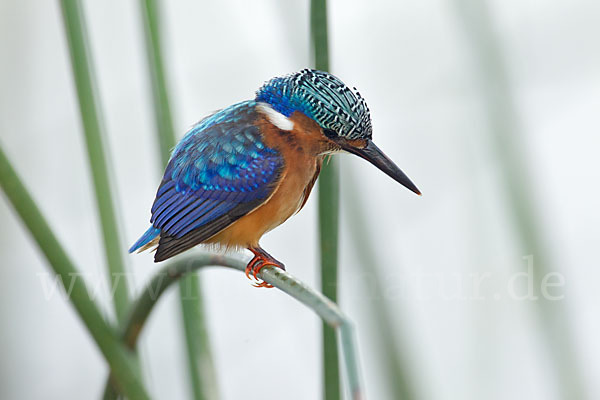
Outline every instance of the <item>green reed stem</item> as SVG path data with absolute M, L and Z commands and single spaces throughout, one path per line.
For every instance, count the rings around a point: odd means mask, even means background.
M 161 158 L 163 166 L 167 164 L 170 158 L 171 151 L 176 146 L 176 136 L 174 132 L 173 123 L 162 54 L 161 37 L 160 11 L 156 0 L 141 0 L 141 8 L 143 20 L 148 67 L 150 75 L 153 98 L 154 113 L 156 117 L 157 136 Z
M 556 271 L 547 255 L 545 240 L 540 223 L 536 216 L 537 205 L 532 194 L 527 163 L 519 138 L 523 137 L 519 123 L 510 80 L 502 50 L 494 30 L 494 22 L 485 2 L 470 0 L 457 0 L 455 4 L 465 32 L 465 38 L 473 53 L 475 67 L 478 74 L 482 90 L 481 95 L 490 125 L 489 131 L 500 168 L 501 180 L 515 233 L 525 254 L 533 256 L 533 275 L 535 282 L 534 287 L 539 288 L 545 275 Z M 556 379 L 560 386 L 561 398 L 570 399 L 586 398 L 581 376 L 581 367 L 575 354 L 572 336 L 563 303 L 556 301 L 545 300 L 542 295 L 535 303 L 543 337 L 556 372 Z
M 347 199 L 345 210 L 352 242 L 360 250 L 355 252 L 361 268 L 372 280 L 373 285 L 364 285 L 363 288 L 368 291 L 367 296 L 371 304 L 369 316 L 373 322 L 372 330 L 378 333 L 373 338 L 383 366 L 384 380 L 388 386 L 393 399 L 400 400 L 409 400 L 417 398 L 413 380 L 411 374 L 410 362 L 406 355 L 406 345 L 403 341 L 402 335 L 395 331 L 393 324 L 394 319 L 398 318 L 398 310 L 393 310 L 389 301 L 384 295 L 385 281 L 378 266 L 383 266 L 371 235 L 365 230 L 370 224 L 365 216 L 364 209 L 355 179 L 354 174 L 348 174 L 348 183 L 345 187 L 344 199 Z
M 190 379 L 194 399 L 199 400 L 213 398 L 217 386 L 210 348 L 208 333 L 205 327 L 202 299 L 199 277 L 194 273 L 183 278 L 179 284 L 179 294 L 189 367 Z M 161 33 L 160 10 L 156 0 L 142 0 L 141 4 L 148 62 L 151 80 L 157 129 L 157 137 L 160 148 L 162 167 L 168 163 L 171 151 L 176 143 L 161 47 Z
M 98 307 L 90 297 L 88 288 L 81 274 L 71 261 L 29 193 L 12 167 L 0 146 L 0 186 L 15 210 L 20 217 L 49 263 L 53 271 L 60 277 L 60 281 L 68 295 L 68 298 L 94 339 L 110 367 L 118 390 L 131 399 L 150 399 L 141 382 L 139 371 L 134 354 L 121 343 L 117 334 L 104 320 Z
M 339 176 L 337 164 L 337 160 L 332 159 L 324 164 L 318 182 L 318 211 L 319 225 L 321 285 L 322 293 L 333 301 L 337 301 L 337 288 L 338 284 L 337 271 L 338 258 Z M 327 22 L 327 7 L 326 0 L 311 0 L 311 13 L 310 17 L 311 39 L 314 55 L 315 68 L 324 71 L 329 71 L 328 27 Z M 338 354 L 335 331 L 323 323 L 323 366 L 324 400 L 341 399 L 340 380 Z
M 129 301 L 129 296 L 126 272 L 114 205 L 112 195 L 107 158 L 104 141 L 105 134 L 102 126 L 99 108 L 97 101 L 95 80 L 86 25 L 81 2 L 74 0 L 61 0 L 64 24 L 70 52 L 72 70 L 77 92 L 89 162 L 93 180 L 101 227 L 106 260 L 108 265 L 109 281 L 114 289 L 114 303 L 117 319 L 122 320 L 128 307 Z

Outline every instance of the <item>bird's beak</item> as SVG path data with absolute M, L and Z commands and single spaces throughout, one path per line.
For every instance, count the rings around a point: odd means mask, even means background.
M 401 169 L 377 147 L 372 140 L 368 139 L 365 147 L 361 148 L 356 147 L 345 141 L 338 142 L 343 149 L 368 161 L 392 178 L 416 194 L 421 195 L 421 193 L 412 181 L 404 174 Z

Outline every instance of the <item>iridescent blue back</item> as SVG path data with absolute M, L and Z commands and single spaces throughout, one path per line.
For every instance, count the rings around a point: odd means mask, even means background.
M 257 117 L 254 101 L 246 101 L 224 109 L 202 120 L 187 133 L 174 150 L 153 204 L 151 222 L 155 231 L 160 233 L 160 244 L 155 259 L 160 261 L 196 245 L 212 236 L 255 208 L 269 197 L 277 183 L 283 166 L 283 159 L 276 150 L 266 147 L 258 129 L 253 123 Z

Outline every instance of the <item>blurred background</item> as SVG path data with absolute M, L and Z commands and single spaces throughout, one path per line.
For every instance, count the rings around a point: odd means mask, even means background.
M 420 199 L 359 158 L 341 155 L 340 305 L 355 323 L 368 399 L 394 399 L 395 374 L 402 373 L 415 399 L 523 399 L 600 398 L 600 321 L 598 317 L 600 265 L 597 248 L 600 237 L 600 166 L 597 155 L 600 143 L 600 3 L 589 0 L 363 2 L 334 0 L 329 1 L 330 71 L 361 92 L 371 108 L 375 142 L 411 177 L 424 194 Z M 0 1 L 0 126 L 2 145 L 74 261 L 83 270 L 107 316 L 112 314 L 97 216 L 60 9 L 57 1 L 4 1 Z M 215 110 L 251 97 L 265 80 L 311 66 L 308 1 L 240 1 L 163 1 L 164 49 L 175 124 L 180 138 L 193 123 Z M 0 355 L 0 399 L 66 399 L 99 398 L 108 371 L 102 356 L 52 277 L 43 257 L 2 194 L 0 202 Z M 314 313 L 277 290 L 257 290 L 238 272 L 213 267 L 201 273 L 210 335 L 222 399 L 316 399 L 321 395 L 320 322 Z M 116 187 L 124 249 L 147 228 L 152 203 L 161 175 L 138 2 L 111 1 L 84 3 Z M 158 305 L 141 338 L 145 382 L 156 399 L 189 399 L 183 337 L 176 293 L 172 289 Z M 316 196 L 312 196 L 304 210 L 263 239 L 263 246 L 286 264 L 288 271 L 317 288 Z M 133 287 L 139 290 L 159 267 L 149 253 L 127 256 Z M 395 350 L 380 346 L 385 334 L 395 339 Z M 390 351 L 396 355 L 396 368 L 389 368 Z

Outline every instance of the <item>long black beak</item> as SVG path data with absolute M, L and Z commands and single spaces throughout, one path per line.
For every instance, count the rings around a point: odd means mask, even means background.
M 394 162 L 390 159 L 374 144 L 372 140 L 367 139 L 367 145 L 363 148 L 357 148 L 344 141 L 338 142 L 343 149 L 360 157 L 368 161 L 392 178 L 416 194 L 421 195 L 421 193 L 415 185 L 402 171 Z

